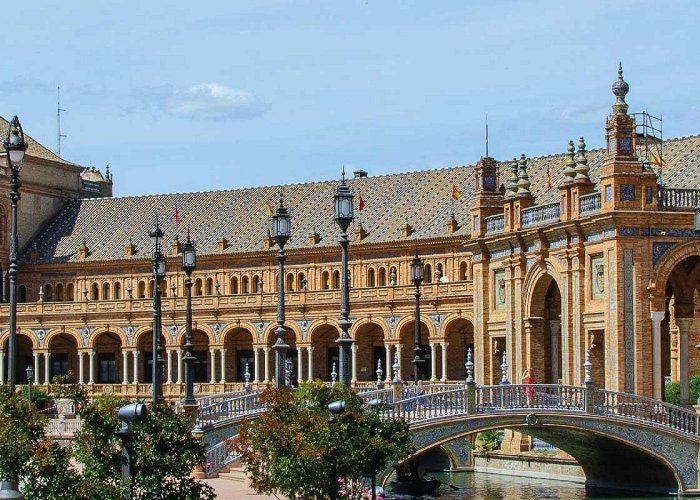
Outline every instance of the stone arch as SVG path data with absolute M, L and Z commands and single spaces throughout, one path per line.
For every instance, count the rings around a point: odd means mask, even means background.
M 16 335 L 24 335 L 30 340 L 33 350 L 40 349 L 38 340 L 32 331 L 28 329 L 20 330 L 19 329 L 16 331 Z M 0 348 L 4 351 L 8 341 L 9 337 L 9 331 L 5 330 L 0 336 Z
M 193 322 L 192 328 L 192 332 L 199 331 L 207 337 L 209 346 L 219 345 L 219 343 L 215 342 L 215 333 L 209 325 L 203 322 Z M 166 335 L 167 347 L 175 347 L 184 345 L 186 332 L 187 331 L 184 325 L 180 327 L 176 336 L 176 344 L 173 346 L 169 335 Z M 162 330 L 165 334 L 165 329 Z
M 663 295 L 670 275 L 679 263 L 689 257 L 700 256 L 700 242 L 696 240 L 691 241 L 675 245 L 664 255 L 660 259 L 654 267 L 654 276 L 650 288 Z
M 313 379 L 331 380 L 332 366 L 335 362 L 336 372 L 338 375 L 340 371 L 339 360 L 339 347 L 336 341 L 340 334 L 341 330 L 338 324 L 335 320 L 318 320 L 311 324 L 308 330 L 307 339 L 313 347 Z
M 77 344 L 78 348 L 84 347 L 82 337 L 79 332 L 75 329 L 71 328 L 55 328 L 48 331 L 46 335 L 42 344 L 42 348 L 48 348 L 52 339 L 57 336 L 62 334 L 66 334 L 74 338 Z
M 314 320 L 307 328 L 307 341 L 313 344 L 315 337 L 320 334 L 318 332 L 326 328 L 331 328 L 335 329 L 338 333 L 341 331 L 340 327 L 337 321 L 333 319 Z M 352 325 L 348 331 L 351 332 L 353 331 Z
M 99 327 L 94 329 L 89 338 L 87 347 L 92 348 L 94 347 L 96 339 L 101 335 L 107 333 L 111 333 L 119 337 L 121 344 L 122 348 L 128 347 L 128 341 L 126 336 L 121 328 L 113 328 Z
M 274 342 L 274 339 L 276 339 L 275 331 L 277 327 L 277 322 L 271 322 L 266 328 L 263 334 L 263 341 L 265 345 L 269 345 Z M 285 321 L 284 326 L 285 329 L 293 334 L 293 339 L 295 343 L 301 341 L 301 334 L 296 324 L 290 321 Z
M 378 361 L 381 361 L 383 373 L 388 376 L 386 365 L 386 341 L 388 337 L 388 329 L 383 321 L 372 321 L 368 318 L 364 318 L 353 325 L 352 334 L 356 343 L 357 380 L 362 381 L 371 381 L 376 380 L 376 370 L 378 365 Z
M 472 348 L 472 355 L 474 352 L 474 344 L 475 334 L 473 321 L 466 317 L 453 314 L 449 318 L 443 321 L 442 329 L 444 340 L 448 344 L 446 350 L 446 360 L 443 360 L 443 352 L 441 348 L 436 350 L 438 373 L 432 375 L 433 377 L 442 379 L 442 367 L 446 368 L 446 375 L 445 380 L 464 380 L 466 373 L 465 363 L 468 349 Z
M 140 343 L 143 336 L 147 334 L 150 336 L 152 335 L 152 325 L 148 325 L 146 326 L 142 326 L 136 329 L 133 335 L 132 340 L 132 346 L 136 346 Z
M 401 345 L 400 364 L 401 375 L 404 380 L 410 380 L 414 372 L 414 366 L 412 361 L 415 356 L 414 350 L 415 342 L 414 316 L 404 316 L 398 321 L 395 331 Z M 421 355 L 423 361 L 421 375 L 426 381 L 432 377 L 431 351 L 429 347 L 429 339 L 433 337 L 435 333 L 433 323 L 427 315 L 421 315 L 421 345 L 423 348 Z
M 390 332 L 389 328 L 384 319 L 375 320 L 369 317 L 365 317 L 358 320 L 354 322 L 350 328 L 349 333 L 354 339 L 358 339 L 357 332 L 365 326 L 365 325 L 370 324 L 377 325 L 382 331 L 384 341 L 389 340 L 390 336 Z
M 521 295 L 524 301 L 523 306 L 524 314 L 529 315 L 532 307 L 533 291 L 543 275 L 550 275 L 555 281 L 560 291 L 566 289 L 563 285 L 561 277 L 564 271 L 561 266 L 550 259 L 546 259 L 532 266 L 527 272 L 523 284 Z
M 421 323 L 426 329 L 428 333 L 426 338 L 433 338 L 435 335 L 435 328 L 433 323 L 427 315 L 428 314 L 421 314 Z M 405 328 L 407 323 L 414 323 L 414 318 L 413 314 L 408 316 L 404 316 L 396 323 L 395 331 L 399 336 L 401 331 Z

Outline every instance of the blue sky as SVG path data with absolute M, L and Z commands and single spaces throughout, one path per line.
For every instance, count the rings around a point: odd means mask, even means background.
M 116 195 L 181 192 L 293 183 L 338 178 L 343 164 L 368 171 L 374 175 L 474 163 L 484 152 L 484 115 L 489 114 L 490 154 L 498 159 L 564 152 L 569 139 L 585 136 L 590 149 L 603 145 L 604 119 L 614 99 L 609 89 L 616 77 L 617 61 L 622 60 L 631 89 L 627 99 L 632 110 L 663 114 L 665 138 L 700 133 L 697 91 L 699 71 L 698 1 L 474 1 L 378 0 L 177 2 L 156 0 L 146 2 L 66 1 L 15 2 L 3 11 L 3 63 L 0 75 L 0 114 L 7 118 L 18 113 L 27 132 L 49 148 L 56 149 L 56 86 L 60 81 L 62 98 L 63 158 L 85 165 L 112 166 Z

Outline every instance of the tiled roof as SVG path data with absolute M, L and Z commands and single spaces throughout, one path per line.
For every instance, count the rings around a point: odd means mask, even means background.
M 27 153 L 26 154 L 33 157 L 55 161 L 69 165 L 79 166 L 63 159 L 42 145 L 31 137 L 27 135 L 25 130 L 25 139 L 28 145 Z M 0 116 L 0 144 L 6 139 L 8 131 L 9 123 L 6 119 Z
M 71 200 L 34 241 L 41 254 L 40 262 L 77 261 L 79 249 L 84 240 L 89 250 L 88 261 L 100 261 L 126 258 L 124 249 L 131 239 L 137 250 L 131 258 L 148 258 L 153 248 L 147 234 L 157 213 L 165 235 L 166 251 L 169 255 L 169 243 L 177 234 L 183 241 L 189 228 L 200 254 L 217 254 L 217 240 L 225 237 L 230 245 L 223 253 L 261 251 L 269 222 L 265 207 L 268 200 L 275 206 L 280 186 L 270 186 L 220 191 L 113 198 Z M 460 226 L 455 235 L 467 235 L 470 198 L 473 192 L 473 166 L 456 167 L 354 179 L 348 182 L 356 196 L 361 193 L 366 206 L 362 212 L 356 211 L 356 219 L 350 230 L 353 245 L 447 237 L 446 224 L 452 209 Z M 308 247 L 309 234 L 316 230 L 322 238 L 316 246 L 336 246 L 339 230 L 333 218 L 333 195 L 338 181 L 283 185 L 285 205 L 291 210 L 293 235 L 286 248 Z M 697 187 L 700 182 L 700 135 L 669 140 L 664 143 L 664 156 L 669 164 L 664 170 L 664 183 L 670 187 Z M 557 186 L 562 183 L 566 155 L 561 154 L 528 159 L 528 168 L 532 191 L 539 204 L 558 201 Z M 604 150 L 588 151 L 591 179 L 597 183 Z M 368 235 L 362 242 L 355 242 L 352 234 L 360 220 Z M 460 200 L 454 203 L 450 195 L 453 182 L 463 192 Z M 407 239 L 400 236 L 400 226 L 409 223 L 414 231 Z M 508 178 L 508 162 L 501 164 L 501 181 Z M 177 204 L 180 220 L 179 227 L 174 224 L 174 208 Z M 553 188 L 547 193 L 547 168 L 550 173 Z

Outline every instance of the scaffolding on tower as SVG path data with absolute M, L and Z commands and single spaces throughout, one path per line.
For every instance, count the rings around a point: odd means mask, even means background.
M 659 186 L 663 186 L 663 169 L 665 162 L 663 155 L 663 134 L 662 117 L 657 117 L 652 115 L 646 111 L 635 113 L 630 114 L 635 119 L 636 125 L 636 138 L 637 154 L 645 170 L 656 171 Z

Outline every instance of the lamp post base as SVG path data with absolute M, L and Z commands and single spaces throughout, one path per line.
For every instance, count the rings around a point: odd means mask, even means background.
M 0 499 L 22 499 L 24 498 L 22 494 L 18 489 L 17 483 L 13 481 L 0 481 Z

